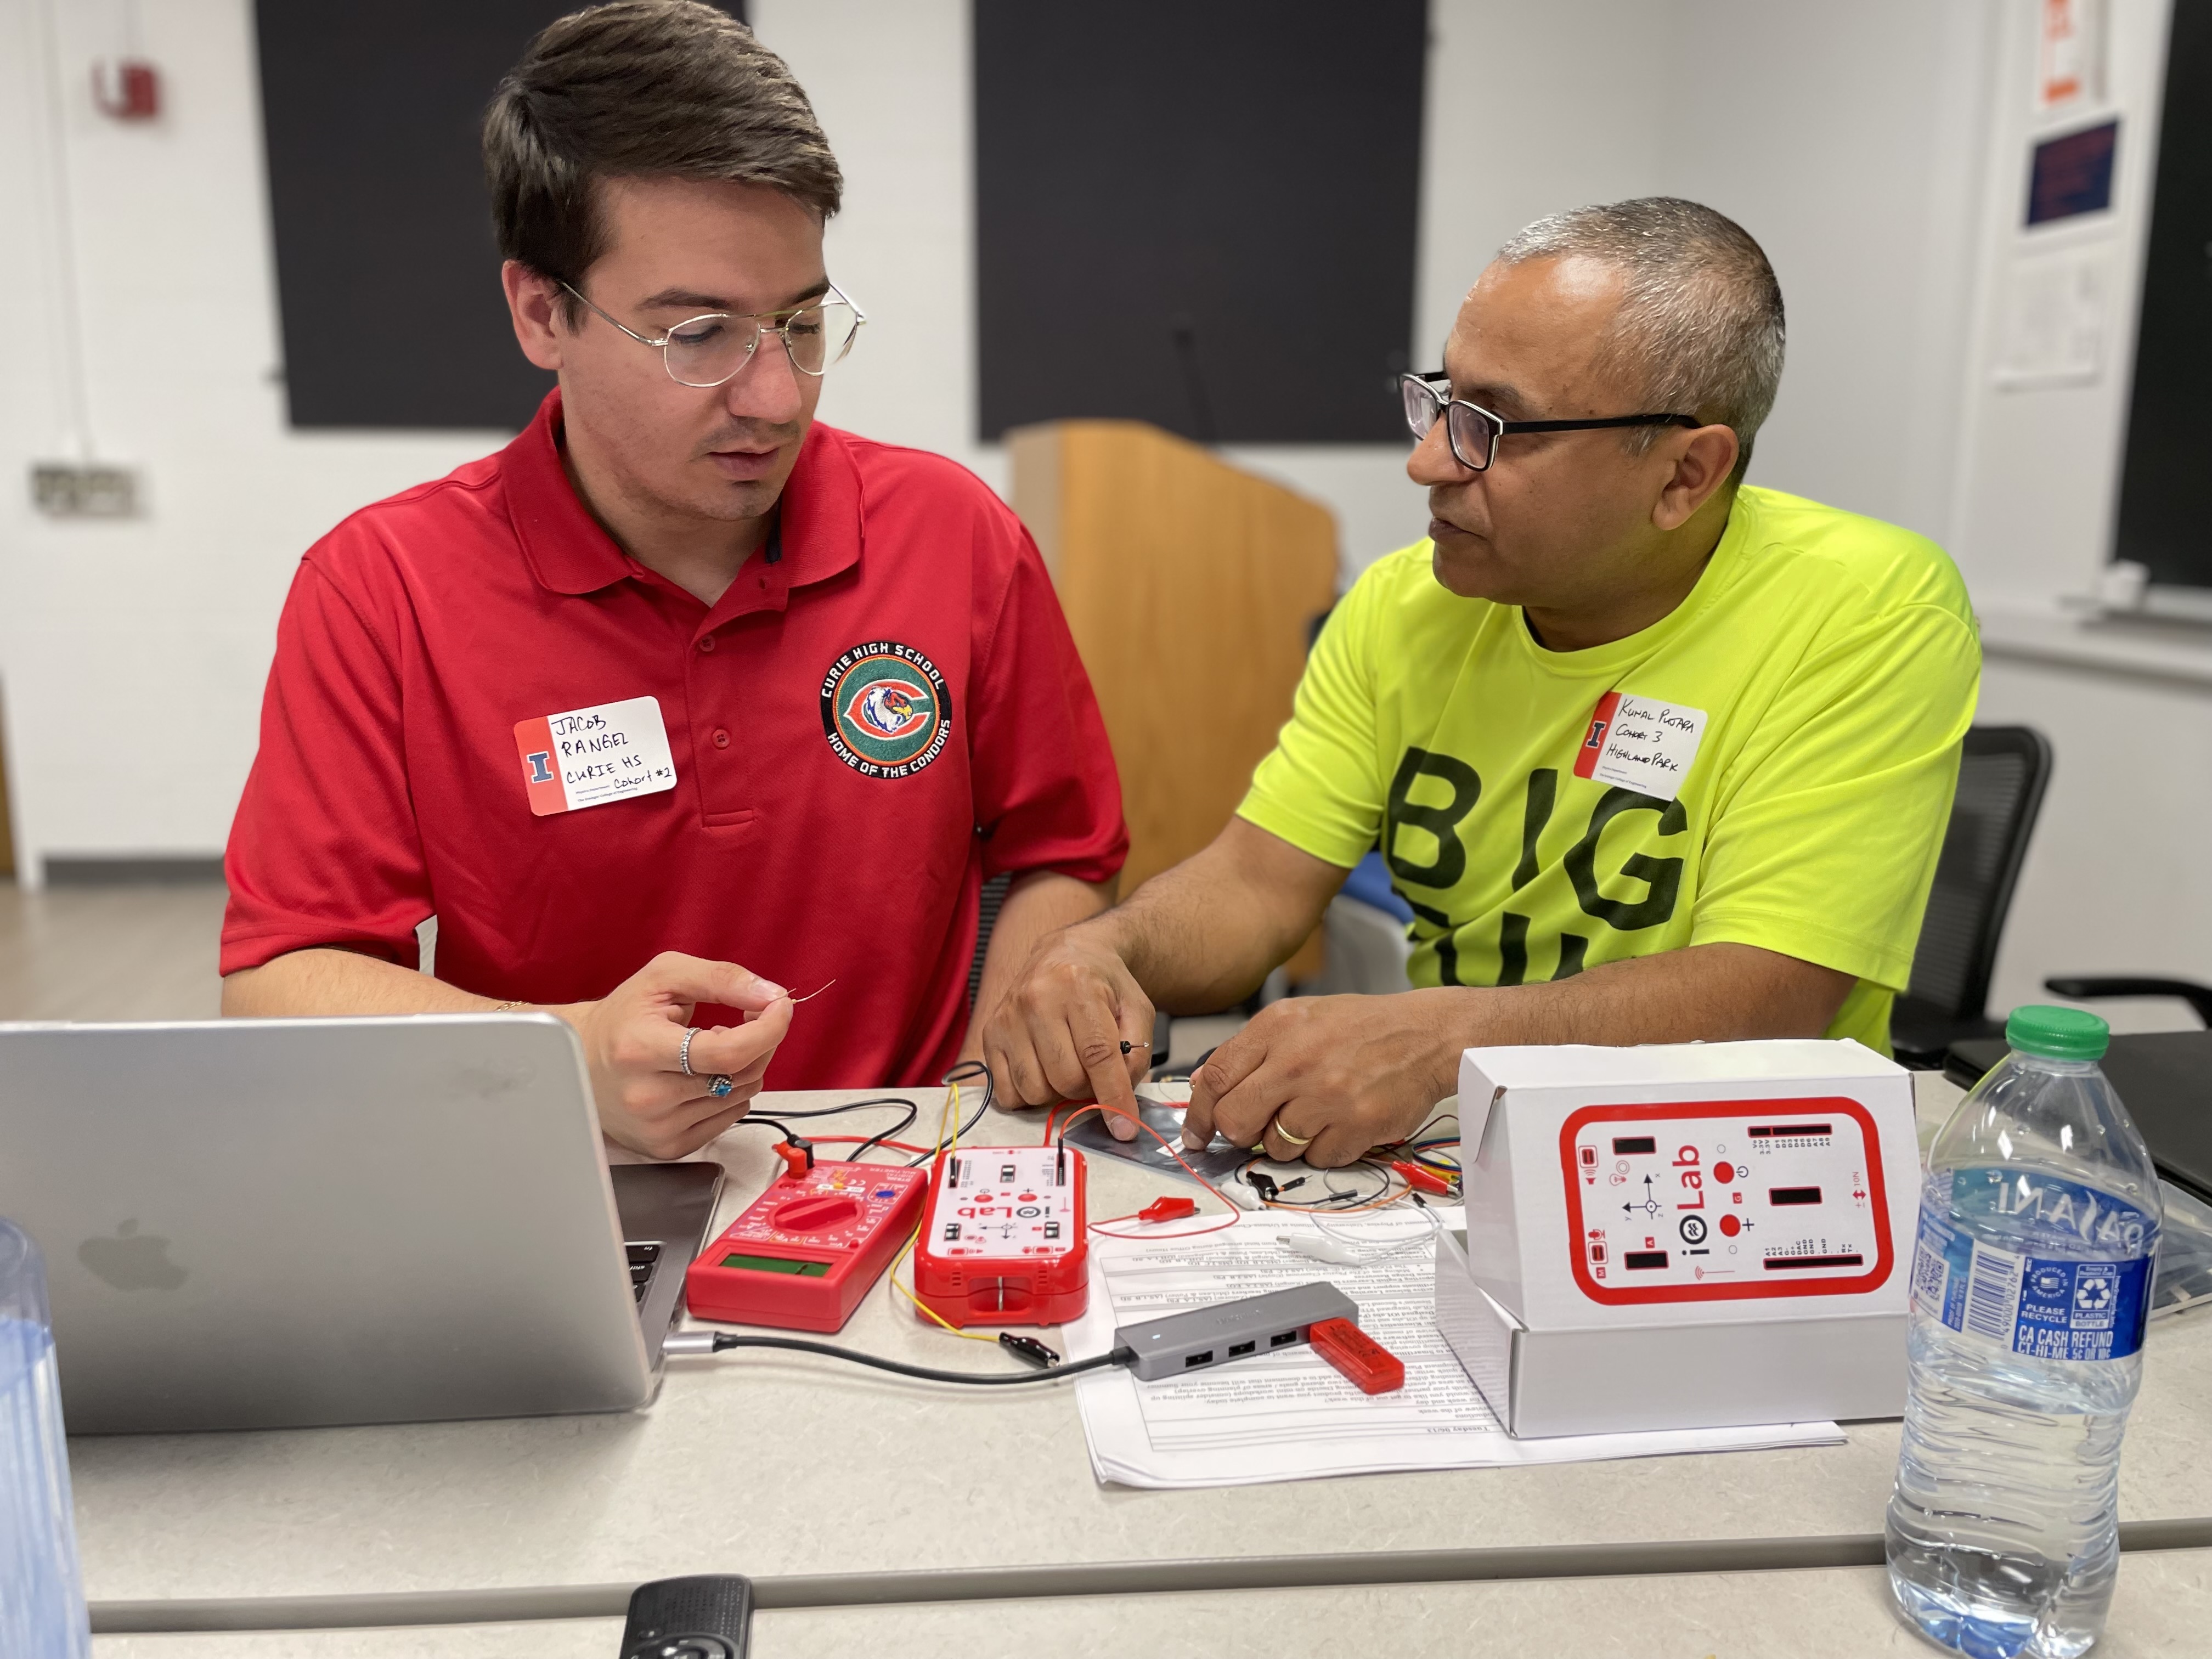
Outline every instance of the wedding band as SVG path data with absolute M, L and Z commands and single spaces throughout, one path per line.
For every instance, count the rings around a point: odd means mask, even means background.
M 1310 1145 L 1316 1137 L 1299 1137 L 1289 1131 L 1281 1122 L 1279 1113 L 1271 1121 L 1270 1127 L 1275 1134 L 1293 1149 L 1299 1149 Z
M 696 1076 L 690 1064 L 689 1056 L 693 1039 L 698 1033 L 698 1028 L 687 1027 L 684 1032 L 679 1054 L 679 1070 L 686 1078 Z
M 732 1091 L 734 1085 L 732 1079 L 727 1074 L 716 1074 L 712 1078 L 708 1091 L 708 1095 L 716 1097 L 726 1097 Z

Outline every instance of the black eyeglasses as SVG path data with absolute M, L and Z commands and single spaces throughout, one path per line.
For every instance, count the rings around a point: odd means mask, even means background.
M 1445 416 L 1448 445 L 1455 459 L 1466 469 L 1480 472 L 1492 465 L 1498 440 L 1504 434 L 1669 425 L 1694 428 L 1702 424 L 1696 417 L 1684 414 L 1651 413 L 1592 419 L 1509 422 L 1477 404 L 1448 398 L 1448 376 L 1439 372 L 1425 374 L 1407 374 L 1400 377 L 1407 424 L 1417 440 L 1425 440 L 1441 415 Z

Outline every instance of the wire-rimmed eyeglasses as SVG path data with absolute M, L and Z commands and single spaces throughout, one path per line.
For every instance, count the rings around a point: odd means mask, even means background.
M 631 330 L 565 281 L 560 286 L 600 318 L 637 343 L 660 350 L 667 373 L 680 386 L 704 389 L 724 386 L 750 362 L 763 333 L 777 334 L 794 369 L 818 378 L 848 354 L 866 318 L 855 303 L 831 283 L 824 297 L 787 310 L 758 314 L 705 313 L 678 323 L 655 339 Z
M 1499 438 L 1509 434 L 1670 425 L 1694 428 L 1702 424 L 1696 417 L 1684 414 L 1648 413 L 1602 418 L 1510 422 L 1474 403 L 1449 398 L 1448 376 L 1441 372 L 1401 374 L 1400 380 L 1407 424 L 1417 440 L 1425 440 L 1441 414 L 1445 416 L 1447 441 L 1452 454 L 1462 466 L 1474 472 L 1486 470 L 1494 459 Z

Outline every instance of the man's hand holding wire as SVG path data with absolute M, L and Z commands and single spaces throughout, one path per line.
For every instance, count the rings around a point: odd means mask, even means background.
M 789 992 L 738 965 L 664 951 L 603 999 L 552 1009 L 576 1028 L 582 1041 L 603 1130 L 609 1139 L 652 1158 L 677 1158 L 708 1143 L 744 1115 L 793 1016 Z M 700 1029 L 685 1042 L 696 1006 L 706 1002 L 744 1011 L 744 1025 Z M 715 1092 L 718 1076 L 730 1079 L 721 1093 Z
M 1194 1073 L 1182 1141 L 1192 1151 L 1206 1148 L 1218 1132 L 1237 1146 L 1260 1149 L 1274 1160 L 1333 1168 L 1352 1164 L 1375 1147 L 1407 1139 L 1425 1122 L 1436 1103 L 1453 1091 L 1464 1021 L 1445 993 L 1417 991 L 1383 996 L 1300 997 L 1280 1000 L 1264 1009 Z

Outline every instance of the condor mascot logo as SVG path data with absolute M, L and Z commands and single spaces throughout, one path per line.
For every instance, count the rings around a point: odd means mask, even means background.
M 892 778 L 911 775 L 933 762 L 945 746 L 951 720 L 951 696 L 944 677 L 927 654 L 901 642 L 881 641 L 861 644 L 840 654 L 823 678 L 819 696 L 823 731 L 833 752 L 849 768 L 866 776 Z

